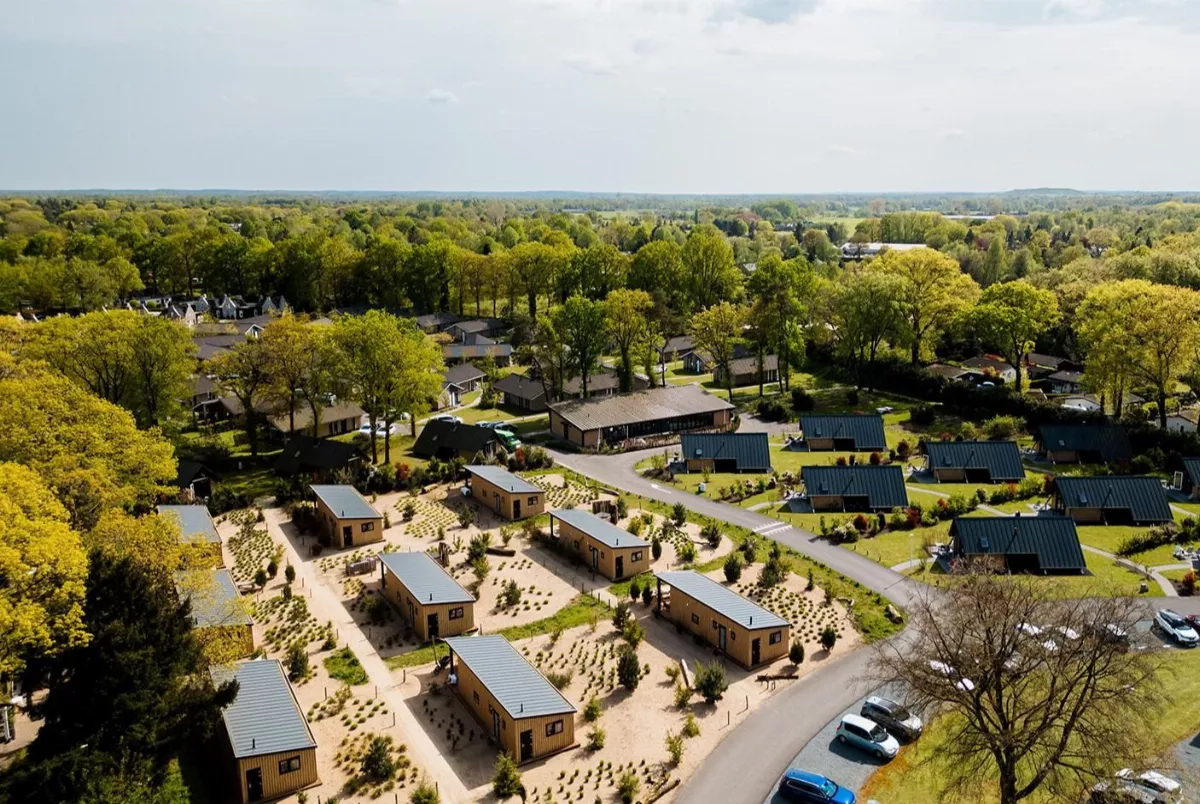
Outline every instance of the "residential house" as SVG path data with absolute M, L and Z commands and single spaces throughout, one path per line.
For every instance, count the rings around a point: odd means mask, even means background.
M 550 531 L 552 536 L 557 535 L 559 543 L 575 551 L 592 572 L 615 582 L 650 570 L 651 556 L 649 542 L 581 509 L 560 509 L 550 512 Z M 555 535 L 555 523 L 559 529 Z
M 221 540 L 208 508 L 202 504 L 170 505 L 157 505 L 157 513 L 165 518 L 173 520 L 180 528 L 180 541 L 185 544 L 193 545 L 213 567 L 223 567 L 224 561 L 221 546 Z
M 823 466 L 811 465 L 802 467 L 801 474 L 808 499 L 814 511 L 872 512 L 889 511 L 895 508 L 909 506 L 903 470 L 896 464 L 877 466 L 859 464 L 851 466 Z
M 416 317 L 417 326 L 424 332 L 431 334 L 442 331 L 459 320 L 459 317 L 450 313 L 439 312 L 435 313 L 424 314 Z
M 791 623 L 705 575 L 690 570 L 657 572 L 657 615 L 665 617 L 680 629 L 699 638 L 744 668 L 751 670 L 786 656 L 790 646 Z M 663 584 L 670 588 L 664 592 Z
M 433 419 L 426 422 L 411 450 L 413 455 L 425 459 L 436 458 L 443 461 L 459 458 L 468 463 L 492 458 L 500 444 L 494 430 L 480 426 Z
M 274 464 L 274 471 L 278 474 L 288 476 L 304 473 L 315 479 L 322 479 L 344 470 L 354 469 L 361 464 L 362 455 L 354 445 L 347 442 L 328 439 L 319 439 L 298 433 L 286 442 Z
M 193 580 L 187 573 L 182 573 L 176 577 L 176 588 L 181 598 L 190 601 L 193 624 L 202 643 L 218 641 L 227 648 L 229 659 L 244 659 L 252 655 L 256 649 L 253 632 L 253 622 L 242 601 L 230 572 L 224 568 L 213 570 L 210 579 L 199 588 L 189 588 Z
M 887 445 L 882 416 L 877 414 L 801 414 L 799 420 L 804 442 L 810 451 L 887 451 Z
M 1166 428 L 1168 432 L 1185 433 L 1196 433 L 1198 421 L 1200 421 L 1200 411 L 1193 409 L 1184 409 L 1167 415 Z
M 404 553 L 385 552 L 380 554 L 382 594 L 400 610 L 401 618 L 422 642 L 458 635 L 475 629 L 474 609 L 475 597 L 454 579 L 429 553 L 419 551 Z
M 699 434 L 685 433 L 680 436 L 681 455 L 688 472 L 734 473 L 749 472 L 766 474 L 772 471 L 767 433 L 711 433 Z
M 322 534 L 332 546 L 342 548 L 357 547 L 383 540 L 383 516 L 351 485 L 326 485 L 314 484 L 309 487 L 315 502 L 318 519 L 321 523 Z
M 687 335 L 681 335 L 667 339 L 664 344 L 659 350 L 661 362 L 668 363 L 680 360 L 688 353 L 694 350 L 694 343 L 692 337 Z
M 753 356 L 736 359 L 729 363 L 729 373 L 732 378 L 731 384 L 726 382 L 725 370 L 718 366 L 714 371 L 714 382 L 721 386 L 730 385 L 734 387 L 739 387 L 760 384 L 760 378 L 762 383 L 774 383 L 779 381 L 778 357 L 772 354 L 763 356 L 761 376 L 759 371 L 758 358 Z
M 842 258 L 849 260 L 859 260 L 880 255 L 884 250 L 905 251 L 926 247 L 924 243 L 884 243 L 880 242 L 860 243 L 847 242 L 841 246 Z
M 715 360 L 708 352 L 700 350 L 693 350 L 682 356 L 684 370 L 694 374 L 702 374 L 714 372 L 716 368 Z M 753 356 L 753 352 L 746 346 L 739 344 L 734 345 L 731 363 Z M 778 367 L 776 362 L 776 372 Z
M 1161 479 L 1147 476 L 1058 476 L 1055 480 L 1053 503 L 1054 510 L 1071 517 L 1079 524 L 1149 525 L 1173 522 L 1173 515 Z
M 1090 394 L 1068 394 L 1065 396 L 1061 397 L 1056 400 L 1060 406 L 1066 409 L 1084 412 L 1103 412 L 1103 408 L 1099 398 Z
M 567 401 L 550 404 L 549 428 L 553 434 L 579 446 L 598 449 L 602 444 L 619 444 L 631 439 L 669 435 L 690 431 L 725 430 L 731 426 L 734 407 L 696 385 L 660 387 L 626 394 Z
M 1061 370 L 1049 375 L 1047 379 L 1050 385 L 1051 394 L 1079 394 L 1083 389 L 1083 373 L 1077 371 Z
M 468 337 L 477 337 L 490 338 L 495 336 L 503 330 L 504 324 L 503 320 L 487 318 L 488 319 L 474 319 L 456 322 L 446 327 L 444 331 L 456 341 L 466 343 Z
M 540 379 L 517 374 L 511 374 L 496 382 L 495 388 L 503 397 L 504 404 L 533 412 L 539 412 L 547 409 L 545 388 Z M 615 395 L 619 388 L 619 377 L 615 371 L 601 371 L 589 376 L 587 398 Z M 563 400 L 584 398 L 582 382 L 582 378 L 577 376 L 563 383 Z M 645 377 L 635 376 L 633 382 L 633 390 L 645 390 L 648 386 L 648 381 Z
M 1181 490 L 1193 500 L 1200 500 L 1200 457 L 1188 457 L 1182 459 L 1184 467 Z
M 926 441 L 927 466 L 938 482 L 969 483 L 1013 483 L 1022 481 L 1025 474 L 1017 442 L 1003 440 L 999 441 Z
M 472 465 L 464 467 L 468 475 L 467 485 L 472 496 L 482 504 L 506 519 L 513 521 L 539 515 L 545 511 L 546 494 L 543 489 L 500 467 L 488 465 Z
M 268 296 L 263 297 L 258 311 L 262 315 L 277 316 L 291 311 L 291 308 L 283 294 L 275 298 Z
M 1038 451 L 1053 463 L 1101 463 L 1126 462 L 1132 458 L 1132 449 L 1125 429 L 1119 425 L 1104 423 L 1087 424 L 1064 424 L 1044 425 L 1040 428 L 1037 438 Z
M 334 403 L 321 409 L 319 432 L 314 432 L 312 409 L 306 404 L 301 404 L 296 410 L 294 416 L 295 434 L 324 438 L 356 432 L 366 419 L 366 413 L 354 402 L 347 400 L 335 400 Z M 290 436 L 293 419 L 285 412 L 268 415 L 267 420 L 276 432 Z
M 238 694 L 234 701 L 221 712 L 225 729 L 224 754 L 232 772 L 229 787 L 240 792 L 230 799 L 241 803 L 278 799 L 320 783 L 316 755 L 317 744 L 279 661 L 274 658 L 239 663 L 233 667 L 217 666 L 210 669 L 214 684 L 220 685 L 232 680 L 238 681 Z
M 443 640 L 449 649 L 448 681 L 457 695 L 483 726 L 485 732 L 496 745 L 520 764 L 544 758 L 575 747 L 574 717 L 577 710 L 549 681 L 538 672 L 503 635 L 453 637 Z
M 173 486 L 178 488 L 182 499 L 189 501 L 204 500 L 211 496 L 213 489 L 213 482 L 220 479 L 218 475 L 210 470 L 201 463 L 187 460 L 180 460 L 178 464 L 177 473 Z
M 1016 369 L 1000 357 L 989 355 L 984 355 L 971 358 L 963 362 L 963 366 L 970 369 L 982 379 L 998 379 L 1007 384 L 1015 383 L 1017 374 Z
M 967 369 L 949 364 L 935 363 L 925 367 L 924 371 L 928 374 L 942 377 L 948 380 L 963 380 L 969 376 L 972 372 Z
M 1011 517 L 957 517 L 950 527 L 951 552 L 954 557 L 972 562 L 985 562 L 1008 573 L 1057 574 L 1085 575 L 1088 571 L 1076 529 L 1075 520 L 1067 516 L 1024 516 L 1018 514 Z
M 442 348 L 444 361 L 449 365 L 460 362 L 487 359 L 491 359 L 498 366 L 507 366 L 511 364 L 513 348 L 510 344 L 491 343 L 475 344 L 452 343 L 443 345 Z
M 254 301 L 248 301 L 239 295 L 226 295 L 219 301 L 214 309 L 215 315 L 221 319 L 231 319 L 235 320 L 257 315 L 258 307 Z

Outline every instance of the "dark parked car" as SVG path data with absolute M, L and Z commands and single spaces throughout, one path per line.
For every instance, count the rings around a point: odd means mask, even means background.
M 916 740 L 921 734 L 924 727 L 921 719 L 896 702 L 880 696 L 870 696 L 865 701 L 860 711 L 860 715 L 879 724 L 895 736 L 906 741 Z
M 787 799 L 805 804 L 856 804 L 856 795 L 851 791 L 838 785 L 827 777 L 790 767 L 780 781 L 779 790 L 780 795 Z

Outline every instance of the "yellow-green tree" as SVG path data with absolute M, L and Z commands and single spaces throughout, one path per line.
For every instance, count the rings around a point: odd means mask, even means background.
M 1129 326 L 1136 296 L 1123 282 L 1108 282 L 1096 286 L 1087 292 L 1074 312 L 1079 339 L 1086 355 L 1085 384 L 1090 390 L 1111 401 L 1116 417 L 1122 416 L 1125 394 L 1132 380 L 1134 362 L 1140 360 L 1140 347 L 1134 336 L 1133 328 Z
M 37 473 L 27 467 L 7 462 L 0 464 L 0 578 L 5 579 L 0 585 L 0 679 L 19 672 L 29 657 L 50 655 L 85 642 L 87 638 L 83 620 L 87 559 L 79 534 L 70 527 L 68 513 Z
M 923 248 L 903 251 L 887 250 L 868 265 L 869 269 L 898 277 L 902 280 L 899 299 L 906 325 L 899 340 L 909 346 L 912 365 L 918 365 L 923 350 L 927 352 L 955 317 L 979 300 L 980 290 L 974 279 L 963 273 L 956 260 L 932 249 Z
M 1156 393 L 1160 426 L 1166 428 L 1166 399 L 1173 392 L 1179 377 L 1195 364 L 1197 351 L 1200 346 L 1200 293 L 1189 288 L 1148 283 L 1143 280 L 1127 280 L 1115 284 L 1114 292 L 1129 295 L 1131 302 L 1129 308 L 1130 316 L 1126 323 L 1137 349 L 1137 359 L 1130 365 L 1135 378 L 1152 387 Z
M 1036 287 L 1026 280 L 1018 280 L 992 285 L 983 291 L 978 305 L 966 312 L 963 317 L 985 343 L 1000 351 L 1016 373 L 1016 391 L 1021 393 L 1023 374 L 1022 364 L 1025 354 L 1032 348 L 1038 336 L 1059 321 L 1060 313 L 1054 292 Z
M 623 393 L 632 391 L 635 359 L 649 347 L 654 336 L 648 317 L 654 306 L 651 296 L 644 290 L 617 289 L 611 292 L 604 303 L 607 331 L 617 349 L 619 391 Z
M 261 417 L 260 404 L 266 400 L 270 379 L 268 368 L 266 347 L 260 338 L 250 338 L 238 343 L 231 349 L 212 358 L 207 364 L 218 386 L 223 392 L 236 398 L 242 408 L 242 421 L 252 456 L 257 456 L 258 448 L 259 421 Z
M 735 348 L 741 338 L 743 325 L 746 319 L 746 311 L 739 306 L 723 301 L 693 315 L 689 325 L 689 331 L 696 349 L 706 353 L 711 357 L 715 372 L 722 374 L 729 399 L 732 403 L 732 373 L 729 369 L 734 356 Z

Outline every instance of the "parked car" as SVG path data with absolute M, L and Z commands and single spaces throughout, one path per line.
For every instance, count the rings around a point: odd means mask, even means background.
M 1138 774 L 1131 769 L 1126 768 L 1119 771 L 1115 774 L 1118 778 L 1130 783 L 1149 790 L 1154 797 L 1156 804 L 1180 804 L 1183 800 L 1182 785 L 1178 781 L 1156 771 L 1151 770 Z
M 1137 775 L 1132 769 L 1124 769 L 1117 772 L 1114 780 L 1098 782 L 1090 791 L 1089 800 L 1092 804 L 1181 804 L 1183 800 L 1182 785 L 1177 781 L 1155 771 L 1147 771 Z
M 1130 637 L 1127 631 L 1119 626 L 1111 624 L 1093 625 L 1088 628 L 1089 635 L 1095 639 L 1112 644 L 1122 652 L 1127 651 L 1131 645 Z
M 859 715 L 848 714 L 843 717 L 836 730 L 836 737 L 839 742 L 853 746 L 871 754 L 880 759 L 889 759 L 895 757 L 899 750 L 899 743 L 880 724 Z
M 778 788 L 780 795 L 787 799 L 805 804 L 856 804 L 856 795 L 851 791 L 842 787 L 826 777 L 799 769 L 789 768 L 785 773 Z
M 921 735 L 923 728 L 922 720 L 897 702 L 878 696 L 870 696 L 865 700 L 860 712 L 861 716 L 877 723 L 899 738 L 908 741 L 916 740 Z
M 448 422 L 456 424 L 462 424 L 463 422 L 462 418 L 449 414 L 441 414 L 431 418 L 430 421 L 439 421 Z
M 955 669 L 944 662 L 933 660 L 928 665 L 934 670 L 949 678 L 958 678 L 959 680 L 955 682 L 955 686 L 959 689 L 967 692 L 972 691 L 975 687 L 974 683 L 969 678 L 961 677 Z
M 388 426 L 382 423 L 377 423 L 375 431 L 375 436 L 384 438 L 396 432 L 396 424 Z M 358 433 L 369 436 L 371 433 L 371 427 L 369 422 L 364 422 L 358 429 Z
M 1195 646 L 1200 640 L 1200 636 L 1186 621 L 1181 615 L 1169 609 L 1161 609 L 1156 612 L 1153 623 L 1167 636 L 1177 644 L 1189 647 Z

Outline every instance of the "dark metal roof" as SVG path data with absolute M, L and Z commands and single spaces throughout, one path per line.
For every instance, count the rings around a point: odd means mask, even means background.
M 202 541 L 219 545 L 220 539 L 207 506 L 196 504 L 194 505 L 159 505 L 157 510 L 160 515 L 173 517 L 180 527 L 182 540 L 187 542 Z
M 1055 424 L 1040 427 L 1040 442 L 1044 450 L 1053 451 L 1096 452 L 1106 462 L 1129 460 L 1132 456 L 1132 450 L 1125 429 L 1119 425 L 1109 424 Z
M 193 620 L 196 628 L 251 625 L 253 621 L 239 603 L 240 597 L 229 571 L 223 568 L 212 572 L 212 582 L 202 589 L 188 592 L 187 596 L 191 603 Z M 177 581 L 177 589 L 183 590 L 184 584 Z
M 758 371 L 758 361 L 756 356 L 750 356 L 733 360 L 729 364 L 731 373 L 734 377 L 748 375 L 757 375 Z M 763 370 L 764 374 L 778 369 L 778 357 L 773 354 L 763 356 Z
M 504 490 L 514 493 L 527 494 L 542 493 L 543 489 L 506 470 L 496 466 L 487 465 L 465 466 L 466 471 Z
M 513 397 L 531 401 L 545 397 L 545 387 L 541 380 L 514 373 L 506 376 L 497 381 L 493 387 L 497 391 Z
M 573 714 L 577 709 L 546 679 L 500 634 L 465 637 L 452 637 L 444 640 L 461 662 L 467 666 L 514 720 L 560 714 Z
M 1184 469 L 1187 475 L 1193 484 L 1200 485 L 1200 457 L 1183 458 Z
M 802 466 L 802 477 L 808 496 L 866 496 L 870 507 L 875 509 L 882 508 L 907 507 L 908 501 L 903 472 L 899 465 L 873 466 L 860 464 L 853 466 Z
M 961 517 L 954 519 L 950 533 L 955 539 L 955 551 L 962 555 L 999 555 L 1036 554 L 1042 570 L 1082 570 L 1087 568 L 1073 518 L 1066 516 L 1015 516 L 1011 517 Z
M 383 518 L 381 514 L 351 485 L 320 485 L 314 484 L 310 486 L 311 492 L 332 511 L 334 515 L 344 519 L 360 519 Z
M 509 357 L 512 353 L 512 346 L 508 344 L 501 344 L 497 343 L 481 344 L 447 344 L 442 347 L 444 358 L 462 358 Z
M 925 444 L 931 470 L 955 468 L 960 469 L 985 469 L 990 471 L 992 479 L 996 481 L 1012 480 L 1018 481 L 1024 478 L 1024 469 L 1017 444 L 1012 441 L 930 441 Z
M 222 715 L 235 758 L 241 758 L 315 748 L 316 744 L 278 660 L 268 659 L 240 663 L 234 667 L 214 667 L 209 670 L 218 686 L 235 677 L 240 685 L 235 701 L 223 710 Z
M 202 478 L 219 479 L 218 475 L 199 462 L 184 460 L 179 460 L 176 478 L 173 484 L 180 488 L 187 488 L 197 480 Z
M 854 439 L 856 450 L 883 450 L 887 448 L 882 416 L 878 414 L 804 414 L 799 417 L 804 439 L 823 438 Z
M 655 576 L 669 586 L 748 629 L 789 627 L 789 622 L 710 578 L 690 570 L 656 572 Z
M 563 521 L 593 538 L 597 541 L 611 548 L 638 547 L 648 547 L 649 543 L 631 533 L 625 531 L 600 518 L 580 509 L 559 509 L 550 512 L 550 516 Z
M 497 440 L 494 431 L 483 427 L 435 419 L 427 422 L 423 427 L 412 449 L 413 454 L 423 458 L 447 456 L 448 453 L 476 453 L 484 450 L 490 442 Z
M 447 367 L 444 376 L 444 383 L 453 384 L 467 383 L 476 380 L 482 379 L 486 377 L 486 372 L 479 368 L 469 363 L 462 363 Z
M 1049 375 L 1048 380 L 1073 384 L 1079 385 L 1082 381 L 1083 377 L 1083 372 L 1064 370 L 1060 370 Z
M 1134 521 L 1140 523 L 1165 522 L 1172 521 L 1173 516 L 1160 479 L 1146 476 L 1111 476 L 1089 477 L 1060 476 L 1055 479 L 1057 497 L 1065 509 L 1128 509 L 1132 514 Z
M 582 431 L 587 431 L 651 421 L 657 421 L 705 413 L 714 413 L 734 408 L 729 402 L 710 394 L 698 386 L 683 385 L 662 387 L 626 394 L 560 402 L 548 406 L 560 417 Z
M 274 465 L 275 471 L 284 474 L 294 474 L 301 471 L 318 470 L 330 470 L 344 467 L 360 459 L 360 455 L 356 447 L 351 443 L 329 439 L 320 439 L 298 434 L 291 437 L 284 446 Z
M 739 470 L 770 472 L 771 468 L 770 454 L 767 433 L 688 434 L 684 432 L 681 436 L 681 454 L 685 460 L 696 459 L 736 460 Z
M 405 553 L 381 553 L 380 558 L 382 563 L 412 595 L 415 600 L 424 605 L 454 603 L 473 603 L 476 599 L 446 572 L 429 554 L 422 551 Z

